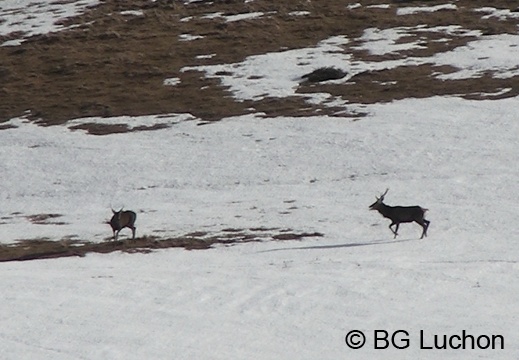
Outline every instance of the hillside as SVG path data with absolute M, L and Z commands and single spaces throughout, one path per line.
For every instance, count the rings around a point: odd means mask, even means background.
M 29 0 L 0 1 L 0 262 L 4 297 L 0 302 L 2 359 L 190 359 L 258 359 L 484 359 L 517 360 L 519 352 L 517 300 L 519 292 L 519 237 L 516 230 L 519 129 L 517 118 L 519 62 L 518 8 L 515 1 L 391 1 L 99 1 L 95 0 L 40 2 Z M 427 207 L 428 235 L 421 240 L 422 228 L 415 223 L 403 223 L 396 238 L 388 228 L 390 221 L 368 207 L 387 189 L 386 205 Z M 111 208 L 136 212 L 136 240 L 127 228 L 112 242 Z M 366 341 L 362 348 L 354 349 L 363 333 Z
M 260 111 L 268 116 L 305 116 L 316 114 L 339 116 L 357 115 L 344 109 L 343 103 L 367 104 L 411 97 L 425 98 L 436 95 L 455 95 L 467 98 L 494 98 L 517 96 L 517 76 L 495 76 L 496 68 L 482 68 L 470 76 L 456 77 L 448 76 L 464 66 L 445 59 L 433 60 L 435 54 L 453 52 L 482 35 L 491 41 L 492 36 L 517 33 L 518 12 L 511 1 L 494 1 L 489 8 L 484 1 L 461 0 L 447 6 L 441 1 L 364 1 L 360 3 L 331 0 L 323 4 L 310 1 L 139 1 L 90 1 L 95 7 L 75 17 L 61 19 L 57 9 L 39 9 L 37 3 L 5 11 L 13 18 L 31 20 L 31 11 L 58 15 L 56 21 L 68 31 L 38 34 L 35 30 L 43 20 L 34 21 L 26 30 L 22 26 L 11 32 L 6 20 L 0 42 L 23 38 L 24 30 L 34 34 L 17 46 L 0 46 L 0 70 L 1 88 L 0 121 L 23 115 L 46 124 L 60 124 L 70 119 L 81 117 L 188 113 L 207 122 Z M 342 69 L 348 74 L 342 82 L 321 84 L 296 82 L 292 93 L 280 95 L 266 92 L 263 96 L 238 100 L 232 96 L 233 90 L 223 79 L 234 76 L 247 77 L 253 87 L 274 75 L 256 67 L 246 74 L 232 74 L 232 68 L 205 72 L 206 67 L 229 64 L 236 68 L 252 57 L 267 53 L 282 53 L 307 47 L 311 48 L 335 35 L 347 39 L 332 50 L 330 56 L 342 59 Z M 280 64 L 298 78 L 322 66 L 315 58 Z M 336 107 L 331 100 L 323 103 L 307 102 L 309 95 L 325 93 L 342 102 Z M 395 46 L 389 51 L 369 51 L 366 42 L 374 39 L 379 46 Z M 488 53 L 481 53 L 472 55 L 482 64 Z M 177 86 L 164 86 L 164 80 L 176 78 Z M 120 127 L 93 131 L 121 131 Z M 511 89 L 502 95 L 502 89 Z

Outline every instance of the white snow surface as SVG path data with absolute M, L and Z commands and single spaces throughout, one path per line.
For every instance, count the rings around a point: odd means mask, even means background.
M 0 3 L 0 35 L 19 34 L 12 40 L 6 41 L 0 46 L 12 46 L 19 45 L 27 37 L 67 29 L 58 22 L 67 18 L 79 15 L 90 7 L 95 6 L 101 2 L 99 0 L 59 1 L 10 0 L 2 0 Z
M 439 4 L 441 5 L 430 6 L 408 7 L 402 7 L 397 9 L 397 15 L 409 15 L 424 12 L 433 12 L 443 10 L 457 10 L 457 6 L 454 4 Z
M 137 211 L 137 235 L 177 235 L 195 231 L 218 233 L 224 229 L 277 228 L 321 232 L 325 236 L 296 242 L 267 241 L 195 251 L 172 249 L 143 254 L 125 253 L 1 264 L 3 297 L 0 306 L 2 359 L 346 359 L 518 359 L 519 349 L 517 300 L 519 292 L 519 237 L 516 227 L 519 141 L 518 98 L 476 102 L 453 97 L 434 97 L 426 99 L 410 99 L 361 107 L 369 115 L 360 119 L 318 117 L 265 119 L 259 114 L 230 118 L 205 126 L 188 114 L 169 114 L 157 116 L 77 119 L 62 126 L 40 127 L 19 117 L 8 122 L 15 128 L 0 130 L 0 232 L 2 244 L 30 238 L 74 238 L 100 242 L 112 235 L 109 227 L 110 205 Z M 429 237 L 419 240 L 421 229 L 415 224 L 402 224 L 399 238 L 393 239 L 386 219 L 367 208 L 384 189 L 390 188 L 386 201 L 389 205 L 419 205 L 428 208 Z M 504 349 L 420 350 L 420 330 L 424 330 L 424 346 L 432 346 L 434 335 L 503 335 Z M 87 122 L 126 123 L 132 126 L 165 125 L 161 130 L 94 136 L 69 127 Z M 502 73 L 518 68 L 519 58 L 507 55 L 511 47 L 504 36 L 495 42 L 485 65 Z M 374 350 L 374 330 L 407 330 L 410 342 L 407 349 Z M 294 72 L 280 66 L 278 87 L 272 79 L 272 93 L 291 92 Z M 352 350 L 344 343 L 347 332 L 358 329 L 368 336 L 364 349 Z M 273 65 L 264 59 L 264 70 L 259 61 L 252 61 L 254 68 L 239 67 L 243 74 L 268 73 Z M 62 215 L 43 224 L 32 224 L 26 216 L 49 213 Z M 235 81 L 232 86 L 253 98 L 257 95 L 249 81 Z M 457 63 L 471 57 L 466 46 L 451 54 Z M 354 64 L 359 71 L 384 64 Z M 298 55 L 287 52 L 276 55 L 293 61 Z M 349 57 L 337 53 L 337 60 L 348 66 Z M 334 54 L 340 43 L 324 43 Z
M 448 74 L 436 74 L 438 78 L 446 80 L 476 78 L 491 72 L 496 78 L 507 78 L 519 75 L 519 35 L 508 34 L 484 36 L 478 31 L 464 29 L 457 26 L 443 26 L 435 27 L 419 26 L 414 28 L 404 27 L 382 30 L 369 27 L 358 40 L 362 43 L 354 47 L 358 50 L 366 50 L 375 55 L 395 54 L 407 50 L 426 47 L 422 40 L 401 41 L 403 37 L 429 32 L 443 33 L 447 37 L 478 37 L 468 43 L 453 50 L 439 53 L 426 57 L 410 57 L 402 56 L 402 59 L 379 61 L 368 61 L 352 59 L 351 55 L 344 51 L 344 46 L 351 41 L 344 36 L 334 36 L 320 42 L 314 47 L 281 51 L 252 56 L 239 63 L 189 67 L 184 67 L 182 71 L 204 71 L 207 77 L 219 78 L 222 84 L 229 89 L 237 100 L 259 100 L 269 97 L 279 97 L 298 96 L 306 98 L 310 102 L 322 103 L 327 102 L 334 106 L 341 105 L 355 111 L 355 106 L 340 99 L 332 99 L 329 94 L 303 94 L 295 92 L 302 81 L 301 76 L 321 67 L 333 67 L 341 69 L 347 73 L 346 77 L 330 82 L 341 83 L 350 81 L 353 76 L 363 72 L 407 66 L 428 64 L 440 66 L 449 65 L 459 70 Z
M 302 75 L 309 73 L 320 67 L 327 67 L 350 68 L 350 55 L 344 53 L 341 46 L 349 42 L 345 36 L 335 36 L 320 42 L 315 48 L 296 49 L 251 56 L 241 63 L 190 67 L 184 67 L 182 71 L 189 71 L 193 70 L 206 72 L 206 76 L 220 78 L 223 85 L 229 87 L 238 100 L 259 100 L 267 97 L 281 97 L 294 96 Z
M 386 350 L 384 356 L 435 359 L 439 354 L 419 349 L 419 330 L 431 334 L 499 334 L 505 337 L 505 350 L 495 350 L 500 359 L 514 359 L 518 352 L 516 299 L 519 288 L 519 238 L 515 229 L 518 169 L 513 164 L 517 158 L 519 127 L 513 109 L 518 106 L 519 98 L 495 101 L 471 101 L 441 97 L 369 106 L 370 116 L 358 121 L 315 117 L 309 119 L 240 117 L 201 127 L 194 121 L 182 121 L 165 130 L 96 137 L 62 127 L 42 128 L 13 119 L 18 128 L 0 131 L 3 214 L 21 213 L 1 225 L 3 241 L 44 236 L 55 238 L 74 236 L 101 242 L 112 233 L 106 223 L 110 204 L 138 210 L 138 236 L 203 230 L 215 233 L 225 228 L 269 227 L 322 232 L 324 237 L 297 242 L 248 244 L 202 251 L 168 250 L 146 255 L 92 255 L 79 259 L 65 259 L 3 264 L 2 338 L 4 358 L 75 359 L 120 358 L 188 359 L 283 358 L 296 354 L 299 359 L 334 359 L 354 354 L 357 359 L 373 359 L 381 353 L 370 345 L 353 353 L 344 343 L 344 335 L 353 328 L 365 331 L 371 345 L 373 329 L 407 330 L 412 344 L 406 351 Z M 385 187 L 391 188 L 385 200 L 390 204 L 419 205 L 429 208 L 429 237 L 419 241 L 420 227 L 402 224 L 399 238 L 393 240 L 385 220 L 366 208 Z M 21 215 L 58 212 L 67 225 L 33 225 Z M 488 350 L 464 350 L 468 357 L 494 358 Z M 459 359 L 459 351 L 442 352 L 443 359 Z

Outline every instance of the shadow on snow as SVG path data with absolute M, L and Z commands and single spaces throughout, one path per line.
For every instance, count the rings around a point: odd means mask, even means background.
M 400 240 L 377 240 L 373 242 L 364 242 L 341 244 L 320 245 L 304 246 L 273 249 L 261 251 L 259 253 L 280 251 L 297 250 L 323 250 L 330 249 L 347 248 L 368 246 L 393 244 L 414 241 L 419 239 L 402 239 Z

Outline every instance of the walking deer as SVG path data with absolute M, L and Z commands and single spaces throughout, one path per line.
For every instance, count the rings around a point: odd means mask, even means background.
M 136 213 L 128 210 L 124 212 L 122 208 L 120 209 L 122 210 L 116 211 L 112 209 L 113 215 L 109 223 L 112 228 L 113 232 L 113 237 L 114 241 L 117 241 L 118 235 L 121 230 L 126 227 L 132 230 L 132 239 L 135 239 L 135 235 L 136 229 L 135 225 L 136 217 Z
M 424 218 L 424 213 L 428 210 L 419 206 L 389 206 L 383 203 L 385 194 L 386 195 L 390 189 L 388 189 L 379 197 L 375 197 L 378 199 L 373 204 L 369 206 L 369 210 L 377 210 L 382 216 L 391 220 L 390 229 L 393 233 L 395 239 L 398 234 L 399 224 L 404 223 L 415 222 L 422 226 L 423 230 L 420 240 L 427 235 L 427 230 L 430 222 Z M 395 229 L 392 228 L 393 225 L 397 225 Z

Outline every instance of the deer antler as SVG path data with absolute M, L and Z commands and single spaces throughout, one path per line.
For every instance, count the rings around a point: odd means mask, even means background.
M 385 192 L 380 196 L 380 199 L 384 199 L 384 196 L 388 193 L 389 189 L 388 187 Z

